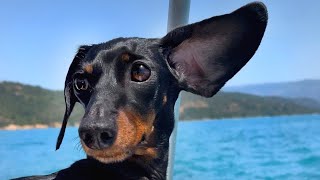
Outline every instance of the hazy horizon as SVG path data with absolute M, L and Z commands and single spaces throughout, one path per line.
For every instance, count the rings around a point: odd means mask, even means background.
M 223 91 L 224 88 L 243 87 L 247 86 L 264 85 L 278 84 L 287 83 L 294 83 L 306 81 L 320 81 L 320 79 L 300 79 L 293 81 L 288 81 L 270 82 L 252 83 L 248 84 L 230 85 L 226 84 L 221 90 Z M 38 87 L 49 90 L 56 91 L 62 91 L 63 89 L 64 88 L 58 89 L 54 89 L 50 88 L 35 84 L 30 84 L 22 82 L 16 81 L 4 80 L 0 80 L 0 83 L 8 82 L 11 83 L 18 83 L 24 85 Z

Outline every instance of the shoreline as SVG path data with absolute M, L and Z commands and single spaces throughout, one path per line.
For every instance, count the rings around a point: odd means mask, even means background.
M 206 121 L 213 121 L 230 120 L 241 120 L 245 119 L 248 120 L 256 118 L 264 118 L 281 117 L 285 117 L 300 116 L 313 115 L 320 116 L 320 113 L 308 113 L 304 114 L 286 114 L 276 115 L 262 116 L 264 115 L 258 116 L 242 116 L 244 117 L 239 116 L 222 118 L 216 118 L 212 119 L 208 118 L 197 119 L 185 120 L 179 120 L 179 122 L 189 122 Z
M 13 123 L 3 127 L 0 127 L 0 130 L 14 131 L 19 130 L 39 129 L 55 128 L 59 128 L 61 127 L 61 123 L 60 122 L 56 122 L 54 123 L 46 124 L 42 124 L 38 123 L 33 125 L 21 125 L 13 124 Z M 278 117 L 288 116 L 315 115 L 320 115 L 319 113 L 314 113 L 308 114 L 308 113 L 306 114 L 290 114 L 284 115 L 286 114 L 281 115 L 269 116 L 256 116 L 238 117 L 222 118 L 218 118 L 214 119 L 206 118 L 190 120 L 179 120 L 179 122 L 189 122 L 202 121 L 206 121 L 211 120 L 209 121 L 229 120 L 248 119 L 252 118 L 263 117 L 267 118 L 268 117 L 275 117 L 280 116 Z M 69 127 L 79 127 L 79 123 L 75 123 L 77 124 L 66 126 Z
M 61 123 L 54 123 L 49 125 L 47 124 L 41 124 L 37 123 L 39 124 L 29 125 L 24 125 L 10 124 L 6 126 L 2 127 L 0 127 L 0 130 L 6 130 L 10 131 L 21 130 L 38 129 L 45 129 L 53 127 L 54 128 L 61 127 Z
M 40 129 L 57 128 L 61 128 L 61 123 L 57 122 L 53 123 L 47 124 L 41 124 L 39 123 L 31 125 L 30 124 L 28 125 L 22 125 L 14 124 L 12 123 L 6 126 L 2 127 L 0 127 L 0 130 L 14 131 L 19 130 L 25 130 L 36 129 Z M 76 127 L 80 124 L 77 123 L 77 124 L 70 126 L 67 127 Z

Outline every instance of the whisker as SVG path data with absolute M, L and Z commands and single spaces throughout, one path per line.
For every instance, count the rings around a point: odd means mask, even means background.
M 78 141 L 79 140 L 79 136 L 77 136 L 73 138 L 72 141 L 75 142 L 73 141 Z
M 76 146 L 75 144 L 75 149 L 78 151 L 82 151 L 83 150 L 82 147 L 80 140 L 79 142 L 77 142 Z

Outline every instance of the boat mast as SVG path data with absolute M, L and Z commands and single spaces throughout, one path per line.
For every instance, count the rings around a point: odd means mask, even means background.
M 170 0 L 169 3 L 168 19 L 167 30 L 168 32 L 172 30 L 177 27 L 188 24 L 189 16 L 190 4 L 190 0 Z M 179 112 L 181 99 L 180 95 L 175 104 L 174 110 L 175 116 L 174 128 L 169 141 L 170 145 L 169 146 L 169 158 L 167 170 L 167 180 L 171 180 L 173 176 L 173 172 L 174 156 L 176 143 L 177 129 L 178 122 L 179 118 Z

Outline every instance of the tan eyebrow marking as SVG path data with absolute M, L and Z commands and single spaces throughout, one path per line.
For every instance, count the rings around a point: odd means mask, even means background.
M 87 65 L 83 68 L 85 72 L 90 73 L 88 74 L 92 74 L 93 70 L 93 66 L 90 64 L 91 65 Z
M 121 56 L 121 60 L 126 61 L 126 62 L 130 60 L 130 55 L 127 53 L 123 53 Z

